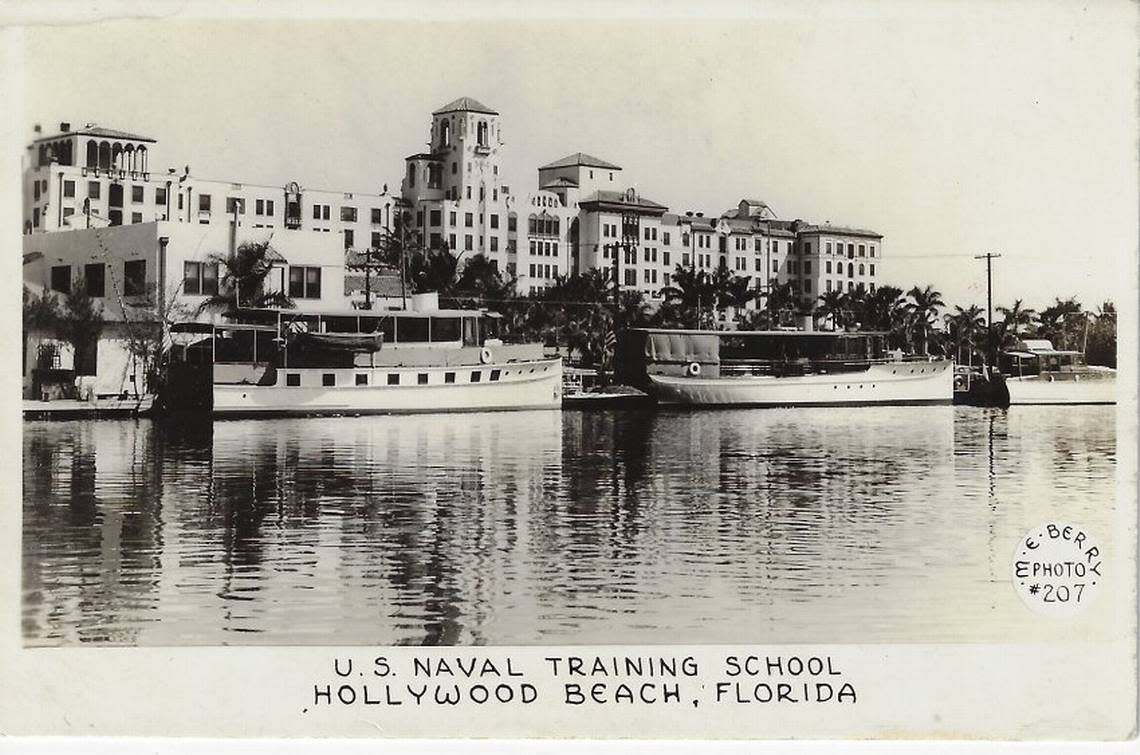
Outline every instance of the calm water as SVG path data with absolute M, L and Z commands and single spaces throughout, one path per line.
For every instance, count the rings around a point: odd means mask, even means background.
M 903 407 L 643 413 L 528 412 L 463 415 L 241 421 L 190 427 L 131 421 L 24 423 L 23 626 L 28 644 L 562 644 L 595 643 L 971 641 L 1057 637 L 1091 632 L 1090 624 L 1047 621 L 1023 608 L 1008 579 L 1013 545 L 1029 528 L 1053 517 L 1077 522 L 1106 540 L 1114 512 L 1115 431 L 1113 407 L 981 409 Z

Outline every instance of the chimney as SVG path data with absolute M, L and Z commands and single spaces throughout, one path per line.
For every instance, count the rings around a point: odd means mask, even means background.
M 59 128 L 62 133 L 66 133 L 70 132 L 71 128 L 71 124 L 68 122 L 60 122 Z

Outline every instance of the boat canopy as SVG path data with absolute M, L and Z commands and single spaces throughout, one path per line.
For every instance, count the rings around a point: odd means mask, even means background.
M 712 333 L 676 331 L 648 331 L 645 343 L 645 355 L 651 362 L 716 362 L 719 358 L 719 340 Z

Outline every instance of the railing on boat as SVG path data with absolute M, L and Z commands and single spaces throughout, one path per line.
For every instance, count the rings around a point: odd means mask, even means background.
M 937 358 L 927 356 L 906 356 L 899 358 L 879 358 L 858 360 L 846 359 L 810 359 L 788 360 L 748 359 L 721 360 L 719 370 L 721 377 L 762 376 L 770 376 L 781 377 L 814 374 L 833 374 L 863 371 L 874 365 L 885 364 L 904 364 L 929 363 Z

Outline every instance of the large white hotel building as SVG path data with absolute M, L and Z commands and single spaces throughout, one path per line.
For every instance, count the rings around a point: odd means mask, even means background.
M 873 231 L 779 218 L 763 201 L 745 199 L 718 216 L 674 212 L 624 184 L 621 166 L 579 151 L 539 167 L 537 189 L 516 194 L 501 171 L 502 134 L 499 112 L 471 98 L 464 96 L 432 112 L 429 134 L 430 151 L 407 156 L 399 193 L 346 191 L 309 188 L 294 180 L 275 186 L 201 178 L 184 169 L 154 167 L 155 138 L 88 124 L 79 129 L 62 122 L 57 135 L 38 135 L 29 146 L 24 171 L 24 232 L 29 235 L 151 223 L 217 226 L 246 236 L 262 231 L 274 234 L 275 244 L 294 234 L 330 234 L 319 256 L 327 262 L 329 246 L 352 252 L 381 246 L 385 231 L 396 227 L 402 212 L 407 231 L 424 245 L 465 257 L 483 254 L 516 279 L 521 293 L 551 286 L 558 276 L 594 268 L 618 275 L 622 287 L 658 301 L 677 264 L 711 272 L 723 262 L 734 274 L 751 277 L 753 287 L 790 282 L 807 305 L 827 290 L 873 289 L 881 276 L 882 236 Z M 180 277 L 189 296 L 216 285 L 217 271 L 198 268 L 187 258 L 182 268 L 166 270 L 167 283 Z M 42 266 L 44 288 L 66 288 L 78 270 L 64 271 L 62 264 Z M 336 279 L 345 281 L 344 290 L 317 287 L 318 298 L 335 297 L 338 304 L 360 302 L 342 269 Z M 299 272 L 283 268 L 282 285 L 305 293 L 306 267 L 298 264 Z M 314 245 L 286 243 L 296 249 Z

